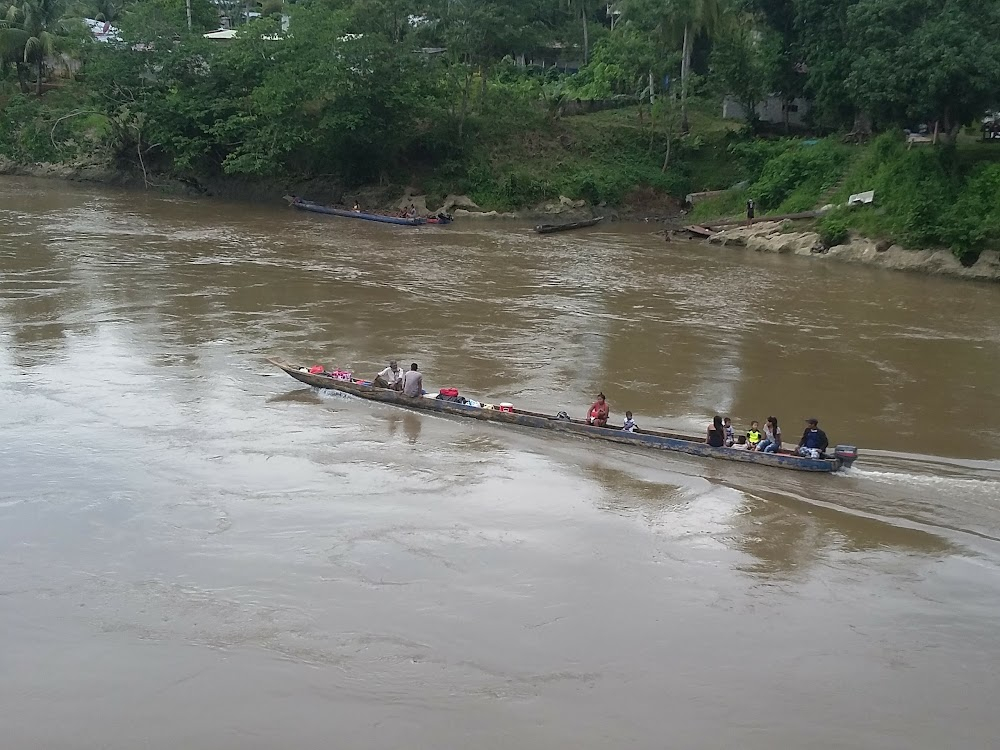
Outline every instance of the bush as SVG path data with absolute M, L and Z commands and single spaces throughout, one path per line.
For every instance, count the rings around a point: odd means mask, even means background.
M 843 173 L 847 160 L 846 150 L 829 141 L 810 146 L 801 145 L 784 151 L 766 164 L 759 178 L 750 189 L 761 209 L 771 211 L 781 208 L 788 212 L 804 211 L 814 207 L 822 192 L 836 183 Z
M 831 213 L 823 217 L 817 225 L 817 229 L 820 239 L 824 246 L 828 248 L 844 244 L 848 241 L 849 237 L 848 225 L 846 220 L 843 216 Z

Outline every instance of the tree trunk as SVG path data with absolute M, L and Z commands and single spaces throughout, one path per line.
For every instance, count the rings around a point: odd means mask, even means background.
M 40 55 L 37 64 L 37 73 L 36 92 L 39 97 L 42 95 L 43 67 L 43 56 Z
M 462 101 L 460 110 L 458 132 L 458 136 L 461 140 L 463 133 L 468 106 L 469 94 L 471 85 L 472 73 L 471 67 L 470 66 L 466 73 L 466 79 L 463 91 Z
M 488 76 L 489 74 L 489 67 L 485 65 L 480 68 L 481 82 L 479 101 L 477 109 L 479 113 L 483 112 L 486 97 Z
M 681 80 L 681 132 L 685 134 L 689 132 L 689 125 L 687 113 L 687 97 L 688 81 L 690 69 L 691 55 L 690 24 L 686 24 L 684 28 L 682 51 Z
M 872 132 L 872 125 L 871 120 L 867 113 L 863 111 L 858 111 L 855 116 L 852 132 L 855 136 L 870 136 Z
M 589 41 L 588 22 L 585 2 L 581 7 L 581 16 L 583 27 L 584 61 L 585 66 L 589 60 Z
M 672 137 L 670 116 L 668 111 L 667 118 L 667 144 L 663 164 L 661 169 L 661 173 L 665 173 L 669 166 L 671 154 L 671 147 Z
M 647 151 L 650 155 L 652 152 L 656 133 L 655 120 L 655 94 L 653 74 L 651 70 L 648 73 L 648 86 L 650 110 L 650 135 Z
M 27 68 L 23 63 L 19 62 L 14 64 L 20 88 L 22 94 L 27 94 L 30 92 L 29 77 L 28 79 L 29 74 Z

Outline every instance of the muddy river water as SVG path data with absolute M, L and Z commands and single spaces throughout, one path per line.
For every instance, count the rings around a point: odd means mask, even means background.
M 1000 287 L 691 244 L 669 245 L 643 225 L 540 237 L 521 225 L 465 221 L 446 228 L 402 228 L 299 214 L 282 207 L 181 199 L 3 177 L 0 192 L 0 743 L 11 749 L 534 748 L 940 749 L 997 747 L 1000 719 Z M 630 408 L 641 426 L 700 432 L 714 413 L 730 414 L 739 428 L 774 413 L 794 443 L 805 416 L 817 416 L 833 441 L 858 444 L 862 459 L 848 472 L 825 477 L 658 453 L 404 411 L 307 389 L 265 363 L 268 355 L 373 374 L 390 357 L 419 362 L 427 383 L 535 409 L 582 414 L 599 389 L 607 393 L 615 422 Z

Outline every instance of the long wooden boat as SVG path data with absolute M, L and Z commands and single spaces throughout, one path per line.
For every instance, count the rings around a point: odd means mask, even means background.
M 540 224 L 535 227 L 535 231 L 541 234 L 545 234 L 571 230 L 593 226 L 603 221 L 604 217 L 602 216 L 590 219 L 567 223 L 559 224 Z
M 429 217 L 415 217 L 411 218 L 397 217 L 335 208 L 309 201 L 293 196 L 284 196 L 291 207 L 299 210 L 347 218 L 364 220 L 376 222 L 410 226 L 421 226 L 429 224 L 447 224 L 452 222 L 451 217 L 443 214 Z
M 369 400 L 416 410 L 434 412 L 505 424 L 552 430 L 620 444 L 633 445 L 708 457 L 766 465 L 780 468 L 813 472 L 834 472 L 851 465 L 857 456 L 857 450 L 851 446 L 838 446 L 833 457 L 819 459 L 805 458 L 786 452 L 773 454 L 750 451 L 740 448 L 712 448 L 703 439 L 651 430 L 625 431 L 619 428 L 591 426 L 582 421 L 518 409 L 509 412 L 458 403 L 427 396 L 413 398 L 396 391 L 373 387 L 368 381 L 342 380 L 327 374 L 309 372 L 307 368 L 297 367 L 280 360 L 267 360 L 298 381 L 317 388 L 335 390 Z

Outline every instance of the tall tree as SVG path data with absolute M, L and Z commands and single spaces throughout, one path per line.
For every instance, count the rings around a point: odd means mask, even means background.
M 681 103 L 681 130 L 686 133 L 690 130 L 687 109 L 693 47 L 697 36 L 703 33 L 711 36 L 718 30 L 727 11 L 725 0 L 629 0 L 624 7 L 625 16 L 647 26 L 656 37 L 664 49 L 681 49 Z
M 57 44 L 57 37 L 65 34 L 65 29 L 60 25 L 66 13 L 66 0 L 22 0 L 22 2 L 10 6 L 6 15 L 8 26 L 7 32 L 13 31 L 5 45 L 14 44 L 23 39 L 23 63 L 36 65 L 36 94 L 41 96 L 44 77 L 44 63 L 46 56 L 54 55 Z M 21 31 L 20 35 L 16 34 L 17 28 Z
M 850 31 L 848 27 L 849 10 L 858 0 L 793 0 L 795 11 L 795 25 L 800 41 L 801 56 L 806 68 L 806 90 L 813 98 L 813 113 L 819 124 L 837 128 L 850 124 L 854 118 L 862 131 L 867 118 L 863 112 L 858 112 L 852 97 L 844 82 L 852 62 Z
M 747 15 L 734 20 L 719 36 L 713 48 L 711 60 L 712 71 L 720 78 L 726 89 L 740 104 L 746 114 L 747 122 L 751 129 L 756 129 L 758 120 L 755 106 L 772 91 L 781 56 L 781 44 L 777 34 L 768 28 L 760 29 L 753 16 Z
M 960 126 L 982 116 L 995 101 L 1000 81 L 1000 4 L 993 0 L 919 0 L 860 0 L 848 10 L 849 51 L 851 60 L 845 82 L 847 92 L 857 107 L 868 112 L 882 125 L 904 125 L 930 121 L 938 121 L 945 132 L 953 136 Z

